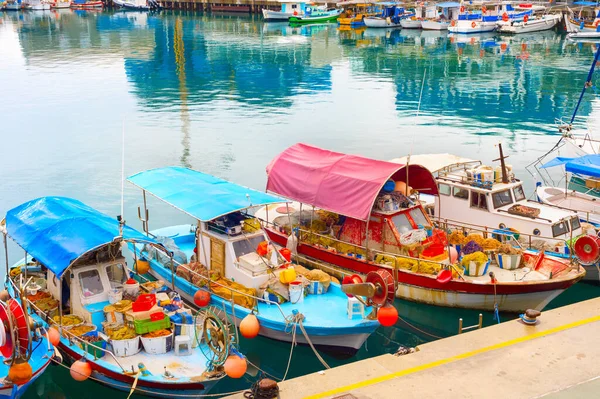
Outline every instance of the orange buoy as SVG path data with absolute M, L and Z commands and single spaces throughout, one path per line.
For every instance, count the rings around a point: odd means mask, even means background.
M 465 9 L 465 7 L 464 6 L 460 6 L 460 13 L 464 13 Z
M 377 313 L 377 318 L 380 324 L 387 327 L 391 326 L 395 324 L 398 318 L 398 312 L 396 308 L 391 304 L 387 304 L 386 306 L 380 308 Z
M 507 44 L 505 43 L 501 43 L 502 44 L 500 46 L 501 50 L 505 51 L 507 48 Z
M 484 14 L 488 11 L 487 10 L 486 6 L 483 6 L 482 9 L 481 8 L 483 14 Z
M 206 307 L 210 303 L 211 297 L 210 293 L 207 291 L 200 289 L 194 294 L 194 303 L 199 307 Z
M 237 355 L 230 355 L 226 360 L 224 364 L 224 370 L 227 375 L 231 378 L 240 378 L 246 373 L 247 367 L 247 363 L 246 359 L 241 357 Z
M 473 21 L 471 25 L 473 29 L 474 28 L 476 27 L 476 22 Z
M 503 12 L 502 19 L 505 23 L 506 22 L 509 20 L 509 17 L 507 13 L 505 12 L 504 14 Z
M 60 334 L 58 330 L 56 328 L 52 327 L 48 329 L 48 338 L 50 342 L 53 346 L 58 346 L 58 345 L 60 341 Z
M 135 265 L 137 273 L 141 274 L 145 274 L 149 272 L 150 266 L 149 262 L 145 259 L 141 258 L 137 260 Z
M 31 365 L 26 361 L 19 359 L 9 369 L 8 375 L 8 379 L 12 382 L 17 385 L 23 385 L 30 381 L 33 373 Z
M 258 335 L 260 328 L 260 324 L 257 318 L 254 313 L 250 313 L 242 320 L 239 326 L 239 330 L 243 337 L 250 339 L 254 338 Z
M 527 23 L 529 18 L 528 15 L 525 15 L 523 19 L 524 23 Z
M 258 255 L 265 257 L 268 253 L 268 243 L 267 241 L 263 241 L 261 242 L 260 242 L 257 248 L 257 251 Z
M 451 22 L 451 26 L 454 27 L 456 24 L 456 20 L 452 20 Z M 451 39 L 453 39 L 452 37 Z
M 88 379 L 92 373 L 92 369 L 90 363 L 84 358 L 75 362 L 71 365 L 70 372 L 72 378 L 77 381 L 84 381 Z

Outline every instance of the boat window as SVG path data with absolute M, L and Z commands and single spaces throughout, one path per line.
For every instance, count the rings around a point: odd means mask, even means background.
M 574 231 L 580 228 L 581 226 L 581 225 L 580 221 L 578 217 L 573 217 L 571 220 L 571 231 Z
M 266 241 L 264 236 L 262 234 L 251 238 L 239 240 L 232 243 L 236 258 L 238 258 L 249 253 L 256 252 L 258 246 L 262 241 Z
M 405 214 L 399 214 L 391 218 L 399 234 L 402 234 L 410 231 L 414 229 L 413 228 Z
M 297 5 L 296 4 L 292 4 L 291 7 L 292 9 L 296 9 L 297 7 Z
M 562 221 L 558 223 L 557 223 L 552 226 L 553 237 L 561 236 L 562 235 L 566 234 L 569 230 L 568 225 L 566 222 Z
M 471 207 L 484 210 L 488 210 L 486 194 L 472 191 L 471 194 Z
M 512 198 L 510 192 L 510 190 L 506 190 L 498 192 L 492 194 L 492 196 L 494 208 L 498 208 L 512 203 Z
M 515 201 L 520 201 L 525 199 L 526 198 L 524 192 L 524 191 L 521 185 L 515 187 L 514 190 Z
M 430 225 L 429 221 L 421 209 L 417 207 L 418 208 L 410 209 L 409 213 L 414 222 L 418 225 L 420 225 L 424 227 Z
M 122 264 L 114 264 L 106 267 L 106 272 L 110 283 L 112 288 L 119 288 L 125 283 L 127 279 L 127 275 Z
M 104 289 L 98 270 L 93 269 L 79 273 L 79 278 L 82 292 L 85 297 L 89 297 L 97 295 L 103 293 Z
M 457 198 L 464 199 L 468 199 L 469 195 L 469 191 L 466 189 L 458 187 L 453 187 L 453 196 Z
M 444 195 L 449 196 L 451 193 L 451 189 L 449 185 L 440 183 L 439 186 L 438 190 L 441 195 Z

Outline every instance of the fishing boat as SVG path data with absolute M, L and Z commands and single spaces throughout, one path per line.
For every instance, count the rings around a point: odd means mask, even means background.
M 543 309 L 551 300 L 582 278 L 585 273 L 567 260 L 528 251 L 518 253 L 524 264 L 513 262 L 511 267 L 492 262 L 480 251 L 475 257 L 485 257 L 474 263 L 478 270 L 468 270 L 472 266 L 470 258 L 458 259 L 457 250 L 448 247 L 449 243 L 445 230 L 436 228 L 424 209 L 420 199 L 421 192 L 434 196 L 438 195 L 436 180 L 427 168 L 416 163 L 402 164 L 375 160 L 326 150 L 304 144 L 296 144 L 280 153 L 267 168 L 267 191 L 295 201 L 285 209 L 266 206 L 254 214 L 263 221 L 265 230 L 273 242 L 284 247 L 297 234 L 296 259 L 309 264 L 325 264 L 330 268 L 362 273 L 379 270 L 388 270 L 394 277 L 397 297 L 413 301 L 442 306 L 517 312 L 527 308 Z M 469 240 L 500 244 L 478 234 L 461 237 Z M 504 259 L 504 254 L 496 253 L 491 257 Z M 452 236 L 463 234 L 458 229 Z
M 542 6 L 533 6 L 530 4 L 524 4 L 515 7 L 515 10 L 532 10 L 533 16 L 525 15 L 521 18 L 514 18 L 513 20 L 505 21 L 498 21 L 498 30 L 500 33 L 511 34 L 518 34 L 544 31 L 552 29 L 562 21 L 562 14 L 548 14 L 546 8 Z
M 579 9 L 573 10 L 568 7 L 568 13 L 565 17 L 565 23 L 566 31 L 570 33 L 590 33 L 594 38 L 593 34 L 597 31 L 597 27 L 599 23 L 600 8 L 596 2 L 586 1 L 579 1 L 572 4 L 579 7 Z M 587 35 L 575 35 L 571 38 L 583 38 Z
M 71 4 L 71 0 L 55 0 L 54 2 L 50 3 L 51 8 L 54 9 L 59 9 L 70 8 Z
M 469 7 L 461 6 L 459 10 L 460 12 L 457 20 L 453 20 L 448 29 L 450 33 L 468 34 L 475 33 L 491 32 L 497 29 L 499 21 L 507 22 L 524 18 L 526 15 L 530 18 L 533 12 L 531 8 L 525 8 L 521 10 L 516 10 L 513 6 L 511 2 L 505 1 L 495 3 L 484 3 L 480 9 L 473 9 Z
M 290 17 L 297 16 L 303 16 L 308 3 L 296 0 L 276 0 L 276 2 L 280 4 L 280 10 L 262 9 L 263 17 L 265 21 L 288 21 Z M 316 8 L 322 8 L 321 6 Z
M 22 0 L 7 0 L 7 1 L 4 7 L 4 10 L 9 11 L 17 11 L 23 9 Z
M 7 212 L 5 220 L 5 234 L 26 251 L 26 257 L 10 268 L 11 282 L 22 276 L 26 279 L 32 278 L 40 286 L 36 295 L 27 298 L 28 304 L 40 317 L 53 342 L 71 365 L 71 374 L 78 382 L 89 378 L 116 389 L 159 397 L 170 397 L 174 395 L 196 396 L 206 394 L 228 373 L 228 367 L 223 368 L 224 361 L 232 356 L 242 359 L 236 347 L 231 329 L 225 328 L 217 315 L 210 308 L 192 315 L 176 294 L 158 284 L 140 284 L 128 271 L 123 251 L 127 242 L 143 243 L 160 250 L 165 248 L 154 240 L 125 225 L 123 219 L 112 218 L 76 200 L 62 197 L 42 197 L 25 203 Z
M 452 2 L 445 2 L 441 3 L 437 3 L 433 10 L 435 14 L 431 16 L 427 15 L 421 22 L 421 28 L 428 30 L 447 30 L 450 25 L 450 21 L 454 20 L 458 18 L 458 12 L 460 8 L 460 3 Z
M 380 6 L 380 3 L 373 3 L 363 0 L 350 0 L 337 3 L 336 6 L 344 9 L 344 10 L 337 20 L 339 25 L 342 26 L 358 27 L 365 26 L 364 18 L 376 15 L 377 11 Z
M 297 15 L 290 17 L 289 21 L 293 24 L 299 24 L 322 23 L 336 21 L 339 17 L 343 11 L 343 9 L 320 10 L 313 7 L 306 7 L 304 15 Z
M 404 29 L 422 29 L 422 23 L 421 25 L 422 20 L 427 16 L 428 9 L 430 13 L 435 12 L 435 6 L 430 6 L 426 7 L 420 3 L 414 7 L 414 15 L 404 18 L 400 20 L 401 27 Z
M 113 0 L 113 4 L 118 7 L 128 10 L 146 11 L 151 10 L 155 10 L 160 9 L 159 3 L 155 0 Z
M 407 12 L 399 3 L 387 2 L 381 2 L 377 4 L 382 7 L 382 13 L 378 16 L 366 16 L 363 20 L 366 26 L 370 28 L 392 28 L 401 27 L 401 20 L 407 18 L 414 17 L 414 12 Z
M 580 180 L 584 180 L 588 192 L 581 192 L 565 187 L 544 186 L 540 182 L 536 188 L 536 195 L 541 202 L 550 205 L 571 210 L 576 211 L 582 221 L 592 224 L 600 228 L 600 155 L 595 154 L 574 158 L 558 157 L 542 165 L 541 168 L 546 168 L 564 166 L 565 172 L 565 181 L 570 182 L 566 174 L 569 173 L 578 176 Z
M 49 3 L 44 0 L 24 0 L 22 4 L 24 9 L 28 10 L 37 11 L 50 10 L 50 3 Z
M 180 167 L 168 167 L 141 172 L 128 178 L 130 182 L 142 189 L 144 197 L 148 193 L 193 217 L 198 224 L 173 226 L 152 230 L 149 234 L 162 242 L 169 242 L 169 248 L 179 255 L 175 269 L 165 259 L 161 260 L 141 246 L 134 248 L 138 256 L 150 260 L 150 275 L 173 286 L 191 304 L 197 292 L 210 289 L 212 304 L 225 310 L 238 326 L 248 315 L 255 313 L 260 325 L 260 335 L 285 342 L 312 343 L 315 347 L 338 353 L 354 354 L 380 325 L 377 321 L 369 319 L 370 307 L 356 304 L 361 310 L 360 314 L 348 313 L 349 299 L 338 283 L 330 281 L 330 277 L 323 272 L 301 275 L 298 264 L 294 270 L 283 252 L 265 250 L 268 246 L 268 238 L 258 222 L 247 213 L 250 208 L 272 204 L 285 207 L 285 200 L 219 179 L 210 175 Z M 302 327 L 303 334 L 292 334 L 295 325 Z M 393 301 L 393 286 L 390 295 Z M 146 209 L 139 214 L 146 214 Z
M 25 392 L 46 369 L 53 359 L 55 355 L 54 349 L 47 336 L 47 331 L 43 328 L 41 319 L 31 312 L 24 299 L 27 294 L 27 286 L 31 293 L 35 288 L 31 281 L 25 281 L 21 280 L 10 287 L 12 295 L 7 290 L 0 292 L 0 360 L 0 374 L 4 377 L 0 382 L 0 398 L 15 399 L 22 397 Z M 6 241 L 6 234 L 3 224 L 0 228 L 3 233 Z
M 104 5 L 102 1 L 98 0 L 72 0 L 70 7 L 76 9 L 100 9 L 104 7 Z

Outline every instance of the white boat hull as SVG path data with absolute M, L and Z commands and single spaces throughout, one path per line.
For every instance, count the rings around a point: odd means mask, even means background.
M 70 8 L 71 2 L 69 1 L 65 2 L 58 2 L 51 5 L 51 8 L 56 9 L 61 9 Z
M 10 11 L 17 11 L 21 9 L 22 7 L 22 5 L 21 4 L 13 3 L 11 4 L 6 4 L 4 9 Z
M 388 28 L 401 27 L 401 19 L 398 23 L 394 23 L 390 20 L 389 22 L 387 19 L 379 17 L 365 17 L 363 20 L 366 26 L 370 28 Z
M 482 33 L 495 31 L 497 27 L 497 21 L 482 22 L 484 21 L 474 21 L 462 20 L 456 22 L 453 27 L 452 24 L 448 27 L 448 31 L 452 33 L 465 34 Z
M 581 26 L 581 22 L 578 23 L 578 22 L 568 17 L 565 17 L 566 27 L 567 32 L 571 33 L 576 32 L 585 32 L 596 33 L 596 27 L 592 27 L 588 21 L 588 25 Z
M 284 12 L 265 9 L 262 9 L 262 12 L 264 20 L 273 21 L 285 21 L 289 20 L 290 17 L 294 16 L 293 13 Z
M 410 285 L 399 284 L 396 293 L 396 297 L 411 301 L 425 303 L 438 306 L 465 308 L 490 311 L 494 311 L 494 304 L 497 302 L 499 310 L 503 312 L 522 312 L 528 309 L 542 310 L 551 301 L 563 292 L 564 289 L 526 293 L 521 294 L 501 295 L 496 296 L 484 294 L 479 294 L 451 291 L 444 291 Z
M 547 15 L 538 19 L 533 19 L 526 21 L 502 22 L 498 23 L 499 26 L 498 31 L 501 33 L 516 34 L 538 32 L 552 29 L 559 23 L 562 18 L 562 15 Z
M 50 4 L 42 3 L 39 4 L 31 5 L 26 6 L 25 8 L 29 10 L 35 11 L 39 11 L 50 10 Z
M 437 30 L 439 31 L 448 30 L 448 29 L 450 25 L 450 21 L 446 21 L 426 20 L 422 20 L 421 23 L 422 29 L 427 30 Z
M 595 32 L 585 31 L 583 32 L 574 32 L 567 34 L 567 38 L 572 40 L 583 39 L 600 39 L 600 32 Z
M 412 19 L 408 18 L 406 19 L 402 19 L 400 22 L 402 28 L 407 29 L 421 29 L 421 23 L 422 21 L 418 19 Z

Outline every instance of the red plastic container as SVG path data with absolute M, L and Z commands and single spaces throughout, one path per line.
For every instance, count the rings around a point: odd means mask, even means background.
M 150 315 L 150 320 L 152 321 L 156 321 L 164 319 L 165 316 L 163 312 L 155 312 Z
M 152 308 L 156 303 L 156 294 L 141 294 L 137 299 L 132 305 L 132 311 L 135 312 L 142 311 L 146 311 Z
M 263 256 L 263 257 L 267 255 L 268 251 L 268 242 L 266 241 L 262 241 L 264 242 L 260 242 L 257 248 L 257 251 L 258 255 Z

